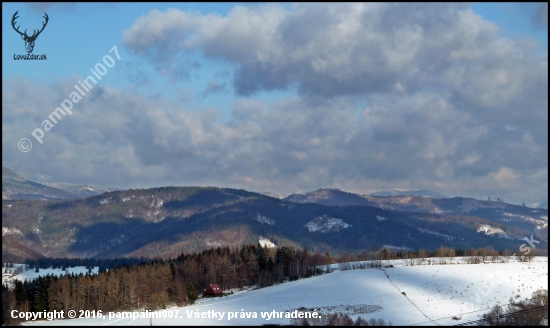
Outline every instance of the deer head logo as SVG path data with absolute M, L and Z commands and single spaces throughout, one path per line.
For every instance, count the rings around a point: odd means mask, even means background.
M 20 34 L 22 38 L 25 42 L 25 46 L 27 51 L 27 53 L 32 53 L 34 46 L 35 41 L 40 34 L 44 29 L 48 22 L 49 18 L 47 14 L 45 12 L 45 16 L 42 16 L 45 18 L 45 22 L 43 22 L 43 26 L 42 27 L 39 31 L 35 30 L 31 36 L 27 35 L 26 31 L 23 33 L 19 31 L 19 25 L 16 29 L 15 24 L 16 24 L 15 20 L 20 17 L 17 16 L 18 12 L 17 10 L 13 15 L 11 23 L 14 30 Z

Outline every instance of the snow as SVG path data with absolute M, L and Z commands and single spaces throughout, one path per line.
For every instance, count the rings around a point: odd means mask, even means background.
M 222 247 L 226 244 L 222 241 L 218 241 L 214 240 L 214 241 L 207 239 L 206 238 L 205 242 L 207 246 L 216 247 Z
M 2 236 L 7 235 L 22 235 L 22 233 L 19 229 L 15 228 L 2 227 Z
M 325 215 L 312 220 L 303 226 L 307 227 L 310 232 L 319 232 L 323 233 L 332 232 L 337 232 L 341 229 L 344 229 L 352 226 L 352 225 L 345 223 L 342 219 L 332 218 L 329 217 Z
M 272 242 L 268 239 L 260 236 L 259 241 L 259 242 L 262 247 L 277 248 L 277 246 Z
M 492 227 L 489 225 L 480 225 L 477 230 L 478 233 L 483 231 L 486 235 L 499 234 L 505 234 L 505 233 L 502 229 L 498 228 Z
M 258 213 L 255 219 L 256 220 L 261 223 L 265 223 L 269 225 L 274 225 L 275 223 L 275 221 L 265 216 L 263 216 Z
M 408 196 L 404 197 L 396 197 L 395 199 L 396 203 L 403 204 L 407 204 L 414 198 L 411 196 Z
M 66 272 L 61 270 L 61 268 L 52 269 L 51 267 L 47 269 L 39 269 L 39 272 L 35 272 L 35 269 L 30 269 L 16 275 L 8 274 L 3 273 L 2 279 L 2 283 L 12 284 L 14 280 L 26 280 L 38 278 L 39 276 L 43 277 L 47 275 L 60 276 L 66 274 Z M 68 267 L 66 269 L 67 273 L 70 274 L 74 273 L 76 275 L 81 274 L 86 274 L 88 271 L 85 266 L 75 266 L 74 268 Z M 23 271 L 26 264 L 14 264 L 14 268 L 8 268 L 8 270 L 12 270 L 12 272 L 21 267 Z M 96 266 L 91 270 L 92 274 L 97 274 L 100 267 Z M 2 272 L 4 272 L 5 268 L 2 268 Z
M 455 237 L 444 234 L 428 230 L 427 229 L 417 228 L 420 232 L 427 233 L 442 237 L 448 239 L 446 240 L 451 240 Z
M 100 205 L 105 205 L 109 204 L 110 200 L 111 202 L 112 197 L 108 197 L 108 198 L 103 199 L 99 201 Z
M 413 251 L 413 249 L 405 247 L 401 247 L 390 245 L 383 245 L 382 249 L 383 248 L 385 248 L 385 249 L 397 252 L 400 250 L 409 251 Z
M 155 198 L 157 199 L 153 199 L 152 203 L 151 201 L 151 206 L 154 207 L 162 207 L 162 206 L 164 202 L 165 201 L 159 198 Z
M 384 217 L 380 216 L 376 216 L 376 217 L 378 220 L 379 221 L 388 220 Z
M 547 216 L 540 216 L 540 218 L 536 218 L 529 216 L 504 212 L 503 213 L 506 217 L 510 217 L 514 219 L 518 219 L 529 222 L 535 225 L 536 225 L 536 229 L 543 229 L 547 227 L 548 225 L 548 220 Z M 511 221 L 509 220 L 504 219 L 501 221 L 507 222 Z M 546 222 L 542 221 L 545 220 Z
M 478 319 L 495 304 L 508 304 L 510 296 L 517 300 L 529 298 L 532 292 L 540 288 L 548 289 L 548 258 L 536 257 L 532 263 L 513 262 L 505 263 L 404 266 L 404 260 L 388 261 L 396 267 L 384 269 L 367 269 L 338 271 L 256 290 L 252 290 L 216 299 L 201 300 L 192 306 L 167 308 L 164 313 L 178 318 L 152 318 L 152 325 L 244 325 L 289 324 L 291 319 L 279 318 L 266 319 L 261 317 L 261 312 L 268 313 L 287 311 L 291 312 L 301 307 L 315 310 L 322 315 L 338 310 L 348 314 L 354 319 L 360 316 L 364 319 L 381 318 L 396 325 L 452 325 Z M 29 325 L 64 325 L 68 326 L 95 325 L 150 325 L 149 318 L 110 319 L 106 317 L 55 321 L 28 322 Z M 224 318 L 187 318 L 193 312 L 207 316 L 211 314 L 224 314 Z M 257 318 L 240 318 L 240 313 L 256 314 Z M 228 319 L 229 312 L 237 314 L 237 318 Z M 453 320 L 453 316 L 463 317 L 459 321 Z M 157 315 L 164 312 L 154 311 Z

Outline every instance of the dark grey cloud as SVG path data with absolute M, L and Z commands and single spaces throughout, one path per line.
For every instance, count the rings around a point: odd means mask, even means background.
M 469 51 L 468 46 L 480 46 L 495 52 L 494 40 L 498 31 L 496 26 L 486 23 L 468 11 L 458 11 L 460 5 L 436 4 L 300 4 L 291 13 L 278 5 L 258 7 L 237 7 L 225 17 L 210 15 L 203 16 L 172 10 L 163 13 L 155 11 L 139 19 L 124 35 L 125 44 L 136 53 L 148 58 L 154 63 L 160 63 L 156 53 L 167 54 L 183 53 L 201 50 L 207 57 L 222 59 L 236 64 L 234 85 L 238 94 L 249 95 L 257 91 L 283 89 L 297 83 L 302 93 L 329 96 L 356 94 L 371 94 L 391 91 L 397 84 L 410 89 L 440 84 L 443 76 L 453 63 L 454 57 Z
M 547 29 L 548 25 L 548 2 L 543 2 L 545 3 L 541 3 L 537 10 L 535 18 L 536 23 L 540 26 L 544 27 L 544 25 Z
M 205 89 L 202 93 L 203 97 L 206 97 L 211 94 L 222 93 L 228 91 L 227 84 L 227 82 L 223 82 L 216 80 L 218 79 L 214 79 L 210 81 Z
M 531 20 L 534 26 L 538 28 L 542 28 L 547 29 L 548 27 L 548 2 L 541 2 L 537 3 L 522 3 L 523 8 Z
M 151 80 L 149 76 L 143 69 L 144 64 L 139 60 L 129 60 L 120 62 L 121 72 L 125 77 L 132 85 L 136 87 L 151 86 Z

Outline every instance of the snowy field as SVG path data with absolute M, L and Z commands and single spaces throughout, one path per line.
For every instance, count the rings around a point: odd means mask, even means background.
M 519 263 L 514 261 L 507 263 L 400 266 L 398 261 L 394 268 L 379 269 L 337 270 L 331 273 L 215 299 L 203 299 L 191 306 L 170 308 L 165 310 L 164 315 L 178 318 L 151 318 L 152 325 L 243 325 L 288 324 L 291 319 L 279 318 L 262 318 L 262 313 L 293 311 L 301 307 L 314 308 L 322 315 L 335 311 L 347 313 L 354 319 L 360 316 L 365 319 L 381 318 L 396 325 L 452 325 L 478 319 L 490 308 L 496 304 L 508 304 L 511 296 L 515 301 L 529 299 L 532 292 L 541 288 L 548 289 L 548 257 L 536 257 L 532 263 Z M 87 318 L 67 320 L 27 322 L 28 325 L 64 325 L 71 326 L 94 325 L 150 325 L 150 319 L 108 318 L 108 312 L 104 318 Z M 250 318 L 242 318 L 247 312 Z
M 43 277 L 47 275 L 60 276 L 66 274 L 73 274 L 77 275 L 81 273 L 85 275 L 88 271 L 85 266 L 76 266 L 73 268 L 69 267 L 64 271 L 60 268 L 52 269 L 51 267 L 47 269 L 39 269 L 39 272 L 35 272 L 35 269 L 29 269 L 25 271 L 25 264 L 14 264 L 12 268 L 8 268 L 12 273 L 3 273 L 7 269 L 2 267 L 2 284 L 6 283 L 11 285 L 14 280 L 17 279 L 21 281 L 38 278 L 39 276 Z M 95 266 L 91 271 L 92 274 L 97 274 L 99 267 Z M 20 267 L 23 272 L 18 274 L 13 273 Z

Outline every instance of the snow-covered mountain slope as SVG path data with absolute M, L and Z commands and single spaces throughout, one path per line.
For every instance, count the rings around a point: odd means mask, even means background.
M 341 229 L 345 229 L 351 227 L 351 225 L 338 218 L 332 218 L 326 215 L 313 219 L 304 226 L 311 232 L 319 232 L 323 233 L 332 232 L 337 232 L 341 230 Z
M 263 247 L 273 248 L 277 248 L 277 247 L 273 242 L 266 238 L 260 236 L 259 241 L 260 245 Z
M 107 317 L 56 321 L 44 321 L 27 323 L 31 325 L 67 326 L 96 325 L 188 325 L 244 325 L 289 324 L 291 319 L 262 317 L 262 315 L 292 311 L 301 307 L 315 309 L 322 315 L 338 310 L 349 314 L 354 319 L 360 316 L 364 319 L 381 318 L 396 325 L 452 325 L 478 319 L 496 304 L 506 305 L 511 297 L 517 301 L 529 298 L 532 292 L 540 288 L 548 289 L 548 258 L 540 257 L 529 263 L 510 262 L 506 263 L 404 266 L 398 266 L 399 260 L 394 268 L 338 271 L 295 281 L 215 299 L 203 299 L 191 306 L 170 308 L 162 311 L 155 311 L 157 318 L 120 319 Z M 228 320 L 229 312 L 235 317 Z

